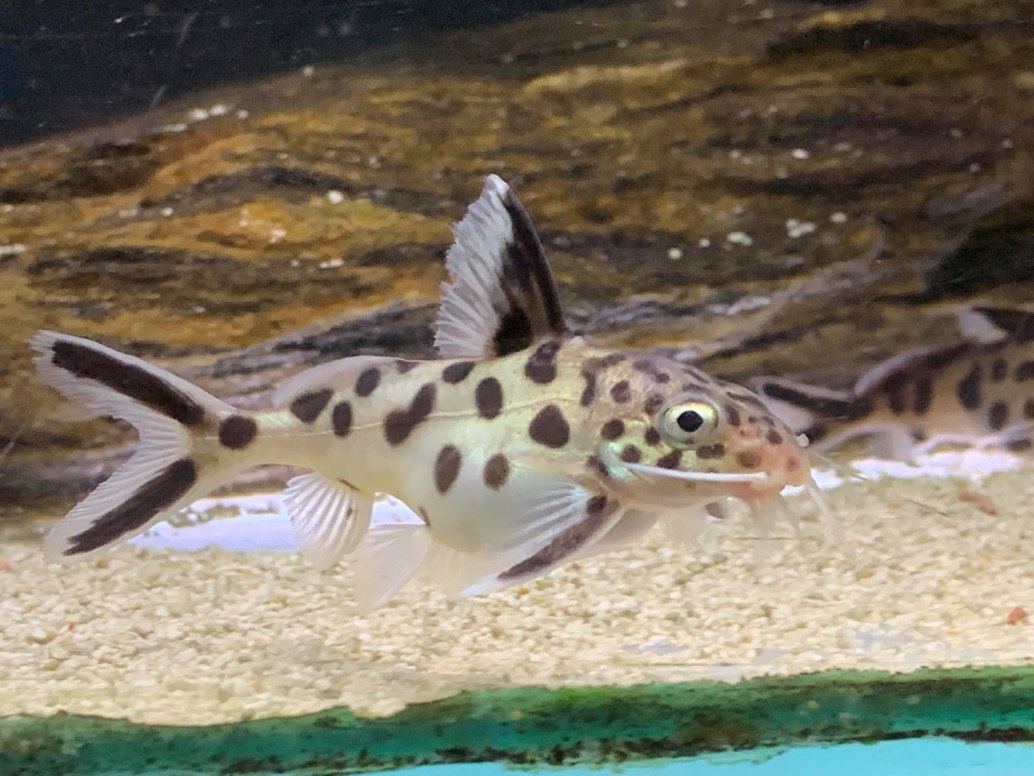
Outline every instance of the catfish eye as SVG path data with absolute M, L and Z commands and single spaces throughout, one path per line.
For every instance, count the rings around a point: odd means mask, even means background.
M 684 410 L 677 416 L 676 421 L 677 424 L 684 432 L 691 433 L 698 430 L 703 425 L 704 420 L 700 413 L 695 410 Z
M 698 401 L 685 401 L 670 406 L 663 412 L 658 424 L 661 432 L 671 442 L 678 445 L 687 445 L 704 441 L 718 426 L 718 412 L 716 408 L 704 402 Z

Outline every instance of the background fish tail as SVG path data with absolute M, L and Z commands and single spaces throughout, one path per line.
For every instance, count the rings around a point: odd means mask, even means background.
M 141 360 L 86 339 L 41 330 L 31 341 L 38 354 L 36 361 L 39 376 L 70 399 L 99 415 L 107 415 L 129 421 L 140 434 L 138 450 L 52 530 L 43 544 L 46 557 L 53 562 L 66 562 L 90 555 L 140 533 L 159 520 L 222 484 L 237 472 L 255 463 L 243 452 L 258 431 L 255 420 L 181 378 Z

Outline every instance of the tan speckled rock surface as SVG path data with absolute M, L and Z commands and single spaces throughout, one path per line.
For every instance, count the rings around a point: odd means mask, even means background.
M 494 29 L 444 34 L 409 49 L 208 93 L 135 118 L 0 154 L 0 515 L 61 511 L 125 452 L 121 430 L 101 424 L 59 425 L 50 414 L 57 402 L 33 381 L 25 339 L 41 325 L 91 336 L 151 358 L 244 405 L 260 403 L 271 384 L 305 364 L 360 351 L 426 355 L 448 227 L 477 193 L 480 176 L 494 170 L 514 182 L 543 232 L 572 320 L 609 343 L 668 348 L 723 374 L 800 373 L 843 378 L 907 346 L 954 337 L 944 318 L 949 306 L 972 296 L 1007 305 L 1032 298 L 1034 79 L 1029 3 L 880 0 L 837 12 L 798 2 L 775 3 L 770 17 L 735 1 L 677 4 L 652 1 L 535 17 Z

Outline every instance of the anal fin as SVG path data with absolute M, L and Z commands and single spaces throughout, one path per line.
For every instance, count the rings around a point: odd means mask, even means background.
M 372 499 L 343 482 L 329 478 L 319 473 L 309 473 L 290 479 L 284 499 L 299 541 L 301 554 L 317 568 L 326 569 L 334 565 L 346 554 L 354 549 L 369 528 L 372 508 Z
M 357 553 L 355 590 L 358 608 L 365 613 L 369 613 L 386 604 L 408 582 L 424 568 L 434 544 L 429 529 L 425 524 L 400 523 L 376 525 L 368 532 Z

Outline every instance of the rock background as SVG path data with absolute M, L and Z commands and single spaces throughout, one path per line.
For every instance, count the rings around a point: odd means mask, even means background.
M 193 94 L 135 117 L 0 153 L 0 515 L 58 514 L 124 456 L 133 437 L 109 422 L 59 424 L 60 401 L 34 381 L 26 340 L 40 326 L 84 334 L 153 360 L 244 406 L 260 406 L 274 383 L 308 364 L 359 352 L 427 356 L 449 225 L 477 194 L 483 174 L 496 171 L 514 184 L 543 233 L 570 316 L 578 327 L 607 344 L 668 350 L 727 377 L 781 372 L 839 384 L 904 347 L 954 340 L 951 311 L 969 301 L 1018 306 L 1034 300 L 1034 2 L 884 1 L 850 4 L 647 1 L 545 14 L 493 27 L 438 33 L 355 60 Z

